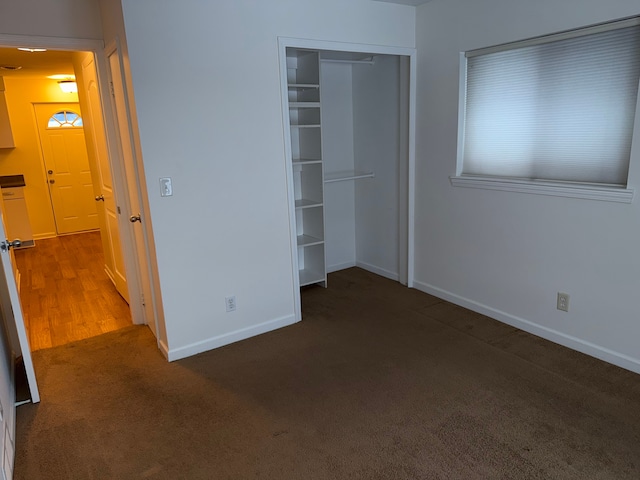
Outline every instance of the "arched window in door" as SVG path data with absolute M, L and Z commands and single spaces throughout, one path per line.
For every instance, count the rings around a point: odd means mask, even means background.
M 83 123 L 82 119 L 80 115 L 72 111 L 63 110 L 56 113 L 52 116 L 50 118 L 47 125 L 47 128 L 76 127 L 83 127 Z

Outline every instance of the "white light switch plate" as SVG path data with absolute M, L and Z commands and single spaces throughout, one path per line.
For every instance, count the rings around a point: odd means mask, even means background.
M 173 196 L 172 181 L 170 177 L 161 177 L 159 180 L 160 183 L 161 197 Z

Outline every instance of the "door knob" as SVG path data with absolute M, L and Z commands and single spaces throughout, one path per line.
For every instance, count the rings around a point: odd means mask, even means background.
M 21 245 L 21 241 L 20 239 L 16 239 L 10 242 L 7 238 L 5 241 L 0 244 L 0 249 L 3 251 L 7 251 L 11 249 L 12 248 L 19 248 Z
M 141 224 L 141 218 L 140 214 L 136 215 L 131 215 L 129 219 L 131 223 L 140 222 Z
M 50 175 L 53 174 L 53 170 L 48 170 L 48 172 L 46 172 Z
M 105 197 L 104 199 L 104 195 L 99 195 L 95 197 L 95 201 L 103 201 L 104 203 Z
M 55 183 L 55 179 L 50 179 L 49 182 L 50 184 L 54 184 Z

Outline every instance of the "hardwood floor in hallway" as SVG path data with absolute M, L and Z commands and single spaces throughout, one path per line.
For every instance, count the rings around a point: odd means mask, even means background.
M 16 263 L 21 276 L 20 285 L 20 294 L 26 326 L 32 351 L 56 346 L 116 330 L 132 325 L 129 306 L 119 294 L 105 272 L 100 232 L 89 232 L 36 241 L 35 247 L 15 251 Z

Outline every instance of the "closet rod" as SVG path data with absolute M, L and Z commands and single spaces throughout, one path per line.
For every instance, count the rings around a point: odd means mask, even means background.
M 369 60 L 345 60 L 331 59 L 321 58 L 320 60 L 321 62 L 330 63 L 357 64 L 361 64 L 372 65 L 376 62 L 372 56 Z
M 337 175 L 335 176 L 330 174 L 324 179 L 324 183 L 331 183 L 343 181 L 357 180 L 359 179 L 374 178 L 376 174 L 372 173 L 356 173 L 352 175 L 339 176 Z

